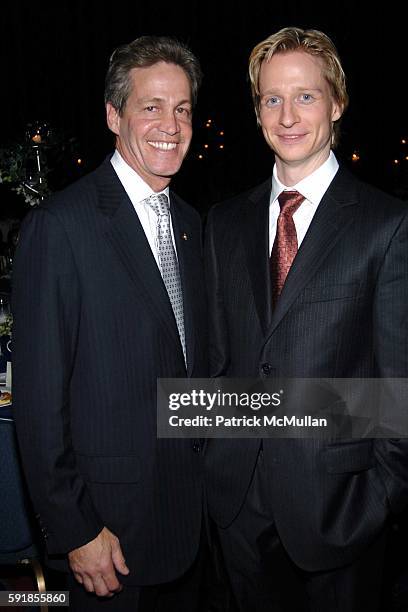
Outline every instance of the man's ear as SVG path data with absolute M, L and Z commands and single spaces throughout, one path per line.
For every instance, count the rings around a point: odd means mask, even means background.
M 109 128 L 115 135 L 119 135 L 119 131 L 120 119 L 118 112 L 109 101 L 106 105 L 106 116 L 107 124 Z
M 332 104 L 332 114 L 331 118 L 332 122 L 334 122 L 340 119 L 343 113 L 343 108 L 337 103 L 333 101 Z

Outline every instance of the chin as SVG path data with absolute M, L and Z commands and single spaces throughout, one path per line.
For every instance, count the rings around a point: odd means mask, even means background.
M 167 177 L 171 177 L 175 174 L 177 173 L 180 168 L 181 164 L 175 164 L 173 165 L 164 167 L 160 167 L 153 169 L 153 173 L 158 176 Z

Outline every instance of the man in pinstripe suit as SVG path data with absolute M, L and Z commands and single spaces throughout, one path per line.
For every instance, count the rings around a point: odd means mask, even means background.
M 123 611 L 153 609 L 195 610 L 196 600 L 170 584 L 177 578 L 183 588 L 183 577 L 196 560 L 200 540 L 202 495 L 200 441 L 156 439 L 156 381 L 158 377 L 206 376 L 205 319 L 201 258 L 201 235 L 199 215 L 167 187 L 188 152 L 192 133 L 192 111 L 201 77 L 198 61 L 187 47 L 168 37 L 141 37 L 113 52 L 106 79 L 105 96 L 108 127 L 116 136 L 116 151 L 97 170 L 50 199 L 31 213 L 23 224 L 14 275 L 14 407 L 21 452 L 27 480 L 50 558 L 67 557 L 72 573 L 71 609 Z M 165 216 L 166 248 L 171 260 L 172 291 L 177 293 L 177 313 L 164 270 L 164 258 L 157 229 Z M 165 208 L 160 212 L 149 204 L 158 198 Z
M 337 123 L 348 103 L 344 75 L 337 52 L 329 38 L 319 31 L 285 28 L 254 47 L 250 60 L 250 77 L 257 118 L 267 142 L 276 155 L 273 175 L 264 184 L 213 209 L 208 222 L 208 275 L 212 341 L 209 349 L 212 376 L 266 378 L 345 378 L 408 377 L 408 206 L 357 180 L 338 163 L 331 149 L 337 138 Z M 339 612 L 373 611 L 379 608 L 382 564 L 387 522 L 392 511 L 397 512 L 406 504 L 408 489 L 408 440 L 364 439 L 329 441 L 297 438 L 285 439 L 209 440 L 206 452 L 209 510 L 216 523 L 229 575 L 240 611 Z M 287 203 L 292 207 L 290 215 L 284 212 Z

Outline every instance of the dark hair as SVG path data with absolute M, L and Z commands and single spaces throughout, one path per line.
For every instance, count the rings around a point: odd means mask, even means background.
M 171 37 L 161 36 L 142 36 L 127 44 L 118 47 L 111 55 L 105 81 L 105 104 L 110 102 L 121 116 L 131 91 L 132 85 L 130 77 L 131 70 L 137 67 L 148 67 L 160 62 L 175 64 L 183 69 L 190 82 L 193 107 L 196 103 L 198 91 L 202 78 L 202 73 L 198 59 L 186 45 Z

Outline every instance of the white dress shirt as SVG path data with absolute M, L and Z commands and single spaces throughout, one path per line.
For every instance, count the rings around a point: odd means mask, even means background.
M 280 211 L 278 197 L 283 190 L 296 190 L 303 195 L 305 199 L 293 215 L 293 219 L 295 226 L 297 235 L 298 247 L 300 247 L 320 202 L 337 172 L 339 165 L 332 150 L 327 160 L 316 170 L 311 174 L 293 186 L 287 186 L 281 183 L 277 176 L 276 165 L 274 166 L 273 173 L 269 212 L 269 253 L 271 253 L 273 244 L 276 234 L 276 229 L 277 221 Z
M 150 205 L 143 200 L 156 193 L 140 176 L 139 174 L 128 165 L 116 149 L 110 161 L 118 177 L 131 201 L 139 219 L 157 264 L 160 270 L 157 239 L 157 215 Z M 177 253 L 172 225 L 171 214 L 170 215 L 170 224 L 172 240 L 177 258 Z M 166 195 L 170 204 L 169 187 L 158 193 L 162 193 Z

